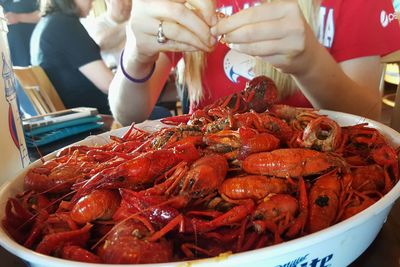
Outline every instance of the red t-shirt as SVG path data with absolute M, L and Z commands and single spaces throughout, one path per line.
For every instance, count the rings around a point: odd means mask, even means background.
M 323 23 L 319 28 L 318 37 L 320 42 L 325 46 L 338 63 L 339 62 L 354 58 L 375 55 L 383 56 L 400 48 L 400 35 L 399 24 L 393 7 L 392 0 L 354 0 L 350 1 L 340 0 L 323 0 L 320 10 L 320 19 Z
M 385 55 L 396 50 L 400 49 L 400 28 L 394 12 L 391 0 L 354 0 L 350 1 L 340 0 L 323 0 L 320 9 L 319 18 L 322 23 L 318 30 L 318 37 L 320 41 L 330 52 L 337 62 L 348 60 L 354 58 L 373 55 Z M 254 77 L 252 57 L 229 49 L 226 45 L 218 44 L 215 50 L 206 56 L 206 67 L 204 72 L 203 81 L 204 96 L 202 101 L 196 106 L 191 105 L 191 110 L 204 107 L 219 98 L 244 89 L 246 82 Z M 219 10 L 228 16 L 242 9 L 256 5 L 261 1 L 243 0 L 217 0 Z M 311 107 L 311 103 L 298 91 L 280 102 L 283 103 L 303 107 Z M 175 65 L 182 56 L 175 54 L 168 54 Z

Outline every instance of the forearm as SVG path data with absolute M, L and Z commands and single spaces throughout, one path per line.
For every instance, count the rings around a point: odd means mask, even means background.
M 39 11 L 34 11 L 36 12 L 28 13 L 22 13 L 18 14 L 18 19 L 20 23 L 37 23 L 39 20 L 41 16 Z
M 210 35 L 210 26 L 216 22 L 214 1 L 207 0 L 176 1 L 172 0 L 158 1 L 136 0 L 126 28 L 126 42 L 122 64 L 127 74 L 136 79 L 142 79 L 148 76 L 155 61 L 157 61 L 155 71 L 149 80 L 145 82 L 129 81 L 119 69 L 109 89 L 109 101 L 112 113 L 119 122 L 126 125 L 134 121 L 139 122 L 147 119 L 157 100 L 171 71 L 172 63 L 164 52 L 172 51 L 177 52 L 211 51 L 213 46 L 216 42 L 216 38 Z M 163 32 L 166 42 L 160 41 L 156 36 Z M 191 4 L 196 10 L 185 7 L 186 2 Z
M 378 120 L 380 119 L 380 109 L 381 105 L 380 100 L 379 84 L 380 74 L 380 67 L 379 63 L 374 62 L 374 59 L 365 59 L 375 67 L 366 68 L 365 72 L 353 73 L 352 80 L 346 72 L 353 72 L 350 70 L 344 70 L 332 57 L 325 48 L 319 45 L 318 47 L 312 50 L 312 56 L 307 57 L 307 63 L 303 65 L 306 70 L 293 75 L 303 93 L 316 108 L 330 109 L 358 115 Z
M 210 30 L 214 36 L 224 36 L 224 40 L 229 44 L 231 48 L 246 54 L 259 57 L 284 73 L 291 74 L 297 82 L 300 89 L 316 108 L 332 109 L 355 114 L 379 120 L 380 108 L 380 98 L 379 85 L 381 70 L 379 56 L 369 56 L 356 58 L 342 62 L 338 64 L 330 54 L 327 49 L 320 44 L 313 31 L 304 18 L 297 1 L 274 1 L 270 3 L 266 2 L 258 6 L 246 9 L 230 16 L 219 20 L 217 24 Z M 256 34 L 244 34 L 244 32 L 251 32 Z
M 160 56 L 156 63 L 156 68 L 151 78 L 147 81 L 143 83 L 138 83 L 128 80 L 119 68 L 110 86 L 109 95 L 109 101 L 111 110 L 116 120 L 123 125 L 128 125 L 134 122 L 138 123 L 147 119 L 154 107 L 160 93 L 169 75 L 171 69 L 168 65 L 168 60 L 165 55 L 160 55 Z M 131 60 L 125 54 L 124 56 L 123 65 L 126 72 L 131 76 L 140 79 L 146 76 L 150 73 L 153 64 L 151 62 L 143 63 L 135 59 Z
M 80 67 L 79 69 L 85 77 L 89 79 L 99 90 L 106 94 L 108 94 L 108 90 L 112 79 L 114 75 L 113 74 L 110 69 L 106 66 L 103 60 L 99 59 L 100 60 L 93 61 L 86 64 Z

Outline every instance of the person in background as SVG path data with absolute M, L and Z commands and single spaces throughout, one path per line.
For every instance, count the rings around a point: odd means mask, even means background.
M 8 25 L 8 29 L 9 31 L 7 35 L 11 55 L 11 59 L 14 66 L 30 66 L 30 47 L 29 47 L 31 35 L 36 24 L 39 21 L 40 17 L 39 5 L 38 0 L 0 0 L 0 4 L 2 5 Z
M 107 96 L 108 90 L 113 74 L 103 61 L 100 54 L 100 49 L 87 32 L 80 22 L 79 18 L 87 16 L 92 6 L 92 0 L 43 0 L 43 16 L 35 28 L 31 40 L 31 60 L 33 65 L 39 65 L 43 68 L 59 94 L 65 106 L 69 108 L 84 106 L 97 108 L 101 114 L 110 114 Z
M 280 103 L 304 107 L 322 108 L 351 113 L 375 119 L 380 119 L 381 104 L 379 86 L 382 69 L 380 57 L 400 48 L 400 29 L 397 21 L 381 20 L 382 13 L 393 14 L 392 0 L 369 1 L 357 0 L 352 1 L 338 0 L 296 0 L 274 1 L 240 0 L 190 0 L 186 1 L 168 0 L 133 0 L 133 7 L 127 30 L 127 41 L 120 66 L 111 84 L 109 94 L 110 106 L 115 118 L 123 124 L 142 121 L 151 110 L 171 70 L 181 58 L 185 59 L 185 82 L 188 86 L 191 111 L 201 108 L 223 96 L 243 90 L 248 80 L 262 74 L 272 77 L 278 86 Z M 218 20 L 215 9 L 226 16 Z M 218 41 L 223 35 L 223 42 Z
M 86 19 L 82 22 L 89 34 L 98 45 L 100 48 L 101 55 L 108 68 L 114 71 L 118 65 L 121 52 L 122 51 L 126 41 L 126 27 L 132 6 L 132 0 L 105 0 L 106 8 L 107 8 L 105 13 L 94 19 Z M 164 107 L 155 105 L 148 119 L 157 119 L 171 116 L 170 111 Z
M 119 63 L 120 56 L 126 42 L 126 27 L 128 19 L 129 19 L 132 6 L 132 0 L 105 0 L 106 8 L 106 12 L 98 17 L 93 19 L 88 19 L 83 22 L 83 24 L 86 28 L 89 34 L 100 47 L 102 59 L 111 70 L 115 71 Z M 164 107 L 156 105 L 149 116 L 148 119 L 157 119 L 171 116 L 170 111 Z
M 87 21 L 87 23 L 83 23 L 90 35 L 100 47 L 101 55 L 107 66 L 111 69 L 117 68 L 119 62 L 119 58 L 126 41 L 126 32 L 125 28 L 130 15 L 130 12 L 132 4 L 132 0 L 105 0 L 106 8 L 106 12 L 92 20 Z

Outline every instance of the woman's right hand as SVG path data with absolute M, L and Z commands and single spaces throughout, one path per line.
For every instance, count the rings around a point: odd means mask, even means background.
M 209 52 L 216 43 L 216 39 L 210 33 L 210 27 L 216 23 L 215 4 L 215 0 L 133 0 L 130 21 L 128 27 L 128 40 L 129 38 L 129 32 L 133 33 L 131 37 L 135 40 L 136 56 L 141 58 L 142 62 L 147 60 L 151 61 L 158 57 L 159 52 L 172 51 L 190 52 L 199 50 Z M 158 43 L 157 38 L 158 29 L 161 22 L 164 34 L 167 39 L 167 43 Z
M 20 22 L 19 19 L 19 14 L 11 12 L 7 12 L 6 14 L 5 12 L 5 17 L 7 20 L 7 24 L 10 25 L 16 24 Z

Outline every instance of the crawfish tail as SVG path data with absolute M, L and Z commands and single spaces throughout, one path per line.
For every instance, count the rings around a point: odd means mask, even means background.
M 249 198 L 257 201 L 264 198 L 269 194 L 274 193 L 291 193 L 294 189 L 287 179 L 278 178 L 272 177 L 272 178 L 260 175 L 249 175 L 247 176 L 235 177 L 227 179 L 222 184 L 219 189 L 220 194 L 226 196 L 231 199 L 237 200 L 242 199 L 247 199 Z
M 94 191 L 78 200 L 76 204 L 73 207 L 70 213 L 71 218 L 76 222 L 82 224 L 90 222 L 96 220 L 96 219 L 109 220 L 120 205 L 120 198 L 119 194 L 110 190 L 100 189 Z
M 247 173 L 281 177 L 301 177 L 317 174 L 324 173 L 334 168 L 342 167 L 346 166 L 343 160 L 333 154 L 316 151 L 308 149 L 294 148 L 288 148 L 286 149 L 279 149 L 269 152 L 263 152 L 250 155 L 243 161 L 242 166 Z

